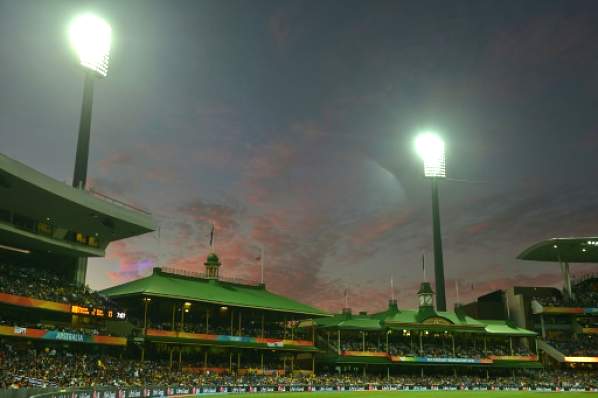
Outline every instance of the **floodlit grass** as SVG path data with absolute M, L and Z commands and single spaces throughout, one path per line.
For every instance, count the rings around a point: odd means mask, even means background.
M 459 397 L 468 398 L 535 398 L 548 397 L 555 398 L 559 397 L 568 398 L 589 398 L 590 394 L 594 395 L 596 393 L 580 392 L 564 392 L 560 393 L 552 392 L 518 391 L 356 391 L 354 392 L 280 392 L 261 393 L 235 394 L 231 393 L 226 395 L 247 395 L 252 398 L 270 398 L 274 395 L 290 394 L 294 398 L 329 398 L 340 395 L 347 396 L 347 398 L 389 398 L 393 397 L 400 398 L 435 398 L 439 396 L 447 396 L 453 398 Z

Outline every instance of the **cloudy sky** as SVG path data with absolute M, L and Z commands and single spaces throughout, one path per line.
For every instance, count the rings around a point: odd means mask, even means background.
M 521 250 L 539 240 L 556 236 L 598 235 L 598 48 L 597 1 L 228 1 L 66 1 L 0 0 L 0 151 L 59 180 L 71 182 L 83 78 L 67 42 L 66 26 L 75 14 L 92 9 L 112 23 L 114 40 L 109 77 L 96 85 L 88 184 L 94 189 L 151 211 L 160 225 L 160 232 L 111 244 L 105 259 L 91 261 L 87 282 L 94 288 L 103 288 L 148 274 L 156 264 L 199 271 L 208 252 L 209 222 L 216 223 L 216 247 L 224 276 L 259 279 L 259 246 L 265 247 L 265 282 L 273 290 L 334 311 L 342 307 L 344 287 L 350 286 L 350 305 L 355 309 L 383 309 L 390 295 L 389 277 L 394 278 L 402 308 L 415 305 L 414 291 L 422 278 L 420 257 L 425 253 L 432 274 L 431 190 L 413 150 L 413 138 L 418 131 L 435 128 L 446 139 L 448 179 L 440 184 L 448 305 L 455 301 L 455 280 L 462 284 L 462 302 L 486 292 L 513 285 L 556 285 L 560 279 L 557 265 L 516 261 Z M 577 273 L 593 268 L 576 264 Z

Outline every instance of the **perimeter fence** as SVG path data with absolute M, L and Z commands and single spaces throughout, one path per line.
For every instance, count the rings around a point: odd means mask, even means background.
M 455 391 L 459 390 L 470 391 L 539 391 L 566 392 L 570 391 L 579 392 L 598 392 L 598 386 L 560 386 L 544 384 L 529 385 L 525 386 L 514 384 L 461 384 L 457 385 L 451 384 L 437 385 L 429 384 L 346 384 L 324 385 L 292 384 L 280 385 L 216 385 L 186 386 L 158 386 L 136 387 L 105 387 L 66 389 L 52 388 L 20 389 L 12 390 L 8 389 L 0 390 L 0 398 L 159 398 L 194 395 L 198 396 L 207 395 L 278 392 L 372 391 Z

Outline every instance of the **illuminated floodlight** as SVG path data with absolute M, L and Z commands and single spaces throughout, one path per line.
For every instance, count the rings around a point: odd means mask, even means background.
M 442 178 L 446 177 L 445 158 L 445 144 L 441 137 L 434 133 L 428 132 L 420 134 L 416 139 L 415 144 L 416 152 L 424 162 L 424 173 L 426 177 L 438 177 Z
M 103 77 L 107 76 L 111 43 L 112 30 L 109 24 L 103 19 L 92 14 L 84 14 L 75 18 L 71 24 L 69 30 L 69 38 L 72 46 L 78 55 L 82 66 L 94 72 Z

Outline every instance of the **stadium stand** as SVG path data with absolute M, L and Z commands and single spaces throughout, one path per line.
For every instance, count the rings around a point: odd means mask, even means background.
M 86 286 L 79 285 L 74 282 L 65 281 L 62 277 L 57 274 L 48 271 L 40 267 L 14 266 L 7 264 L 0 264 L 0 292 L 14 295 L 27 297 L 46 301 L 50 301 L 63 303 L 85 307 L 98 308 L 106 310 L 117 310 L 117 305 L 104 296 Z
M 598 290 L 598 277 L 593 273 L 578 276 L 571 282 L 572 295 L 569 297 L 558 289 L 551 287 L 527 287 L 517 286 L 491 293 L 481 297 L 475 302 L 462 307 L 470 314 L 475 314 L 481 319 L 498 314 L 506 318 L 510 317 L 517 326 L 535 331 L 540 337 L 538 345 L 545 366 L 551 368 L 558 367 L 562 369 L 580 368 L 595 368 L 598 360 L 598 301 L 596 297 Z
M 22 395 L 3 395 L 8 398 L 23 398 L 34 391 L 56 391 L 56 398 L 137 398 L 201 392 L 237 392 L 256 391 L 291 391 L 373 389 L 460 388 L 574 388 L 587 389 L 595 387 L 595 370 L 590 367 L 553 373 L 535 371 L 552 363 L 539 360 L 536 339 L 539 332 L 502 320 L 469 317 L 461 307 L 444 313 L 434 310 L 430 283 L 423 283 L 419 292 L 419 308 L 401 310 L 393 299 L 386 310 L 375 314 L 354 313 L 348 308 L 336 316 L 268 290 L 263 284 L 220 277 L 220 260 L 214 252 L 206 257 L 204 273 L 156 267 L 151 275 L 97 293 L 82 284 L 77 265 L 80 257 L 102 256 L 110 242 L 151 231 L 155 226 L 150 215 L 103 196 L 70 187 L 0 155 L 0 392 L 23 391 Z M 588 316 L 578 324 L 590 330 L 596 321 Z M 562 350 L 575 356 L 579 347 L 558 346 Z M 576 340 L 588 352 L 590 338 Z M 550 325 L 565 325 L 560 317 Z M 81 388 L 62 393 L 61 388 Z M 581 290 L 592 284 L 584 280 Z M 42 210 L 38 203 L 49 204 Z

